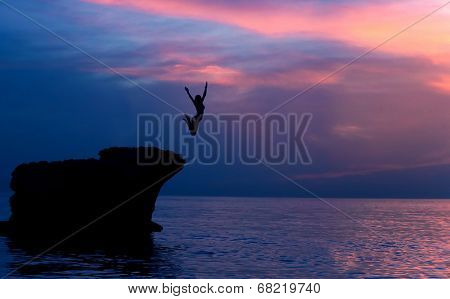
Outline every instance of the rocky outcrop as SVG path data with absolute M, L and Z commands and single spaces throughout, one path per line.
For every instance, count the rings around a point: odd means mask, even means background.
M 137 234 L 144 234 L 154 231 L 159 231 L 163 228 L 152 221 L 152 216 L 159 191 L 165 182 L 182 169 L 184 161 L 178 154 L 153 148 L 111 148 L 103 150 L 99 153 L 100 159 L 70 160 L 55 162 L 41 162 L 22 164 L 15 169 L 12 175 L 11 188 L 15 192 L 10 200 L 11 208 L 11 219 L 6 223 L 2 223 L 0 227 L 14 235 L 31 237 L 42 236 L 57 236 L 64 237 L 81 229 L 77 235 L 88 236 L 95 236 L 96 238 L 133 236 Z

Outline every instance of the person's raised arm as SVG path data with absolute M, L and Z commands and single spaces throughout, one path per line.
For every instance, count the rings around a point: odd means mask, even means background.
M 187 93 L 192 102 L 194 103 L 194 100 L 191 94 L 190 93 L 189 88 L 185 86 L 185 90 Z
M 204 100 L 207 94 L 208 82 L 206 82 L 203 95 L 202 98 L 202 102 Z

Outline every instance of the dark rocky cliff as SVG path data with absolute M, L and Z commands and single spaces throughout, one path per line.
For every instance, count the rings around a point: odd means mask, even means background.
M 100 151 L 100 159 L 70 160 L 55 162 L 40 162 L 24 164 L 17 167 L 12 174 L 11 187 L 15 193 L 10 200 L 12 214 L 9 221 L 1 225 L 4 231 L 16 236 L 38 237 L 45 236 L 57 236 L 64 237 L 88 225 L 77 235 L 99 237 L 121 237 L 160 231 L 162 227 L 151 221 L 157 196 L 163 184 L 183 168 L 184 161 L 178 154 L 153 148 L 110 148 Z M 137 164 L 139 154 L 139 162 L 151 163 L 147 165 Z M 148 152 L 152 153 L 151 159 L 145 157 Z

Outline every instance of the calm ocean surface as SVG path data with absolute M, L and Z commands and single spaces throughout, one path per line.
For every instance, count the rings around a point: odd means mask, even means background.
M 70 278 L 98 277 L 104 278 L 339 278 L 450 278 L 450 200 L 346 199 L 333 199 L 327 200 L 352 217 L 353 221 L 317 199 L 273 198 L 159 197 L 154 220 L 164 226 L 164 231 L 153 236 L 143 250 L 126 250 L 126 243 L 123 250 L 98 249 L 71 251 L 55 249 L 14 273 L 9 277 Z M 4 275 L 38 253 L 27 250 L 4 237 L 0 237 L 0 275 Z M 0 200 L 0 220 L 8 217 L 7 199 L 3 196 Z

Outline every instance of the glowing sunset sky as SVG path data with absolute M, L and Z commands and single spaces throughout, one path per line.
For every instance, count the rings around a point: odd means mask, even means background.
M 184 95 L 184 84 L 199 92 L 207 79 L 211 85 L 207 109 L 211 113 L 249 112 L 265 113 L 365 52 L 375 47 L 449 1 L 384 0 L 368 1 L 345 0 L 331 1 L 275 1 L 137 0 L 29 1 L 21 0 L 10 3 L 61 36 L 144 86 L 183 111 L 190 112 L 192 108 Z M 386 43 L 345 70 L 283 107 L 279 112 L 312 112 L 315 117 L 305 138 L 313 160 L 311 166 L 280 166 L 291 177 L 322 190 L 325 196 L 380 196 L 378 189 L 384 188 L 389 196 L 450 196 L 450 155 L 450 4 Z M 136 113 L 177 113 L 169 107 L 157 101 L 8 8 L 0 5 L 1 28 L 0 71 L 3 99 L 0 105 L 2 182 L 7 182 L 11 169 L 19 162 L 40 159 L 54 159 L 93 155 L 100 147 L 114 145 L 134 145 Z M 230 178 L 234 172 L 246 173 L 257 181 L 270 182 L 269 195 L 287 189 L 285 182 L 261 169 L 248 169 L 237 165 L 231 169 L 219 166 L 214 169 L 196 166 L 175 180 L 173 189 L 195 193 L 195 183 L 188 179 L 194 172 L 203 175 L 210 187 L 205 193 L 221 195 L 225 189 L 220 183 L 226 179 L 238 194 L 251 194 L 256 183 Z M 31 154 L 25 148 L 27 144 L 39 145 Z M 280 193 L 296 196 L 296 189 Z M 352 193 L 355 185 L 360 186 L 357 193 Z

